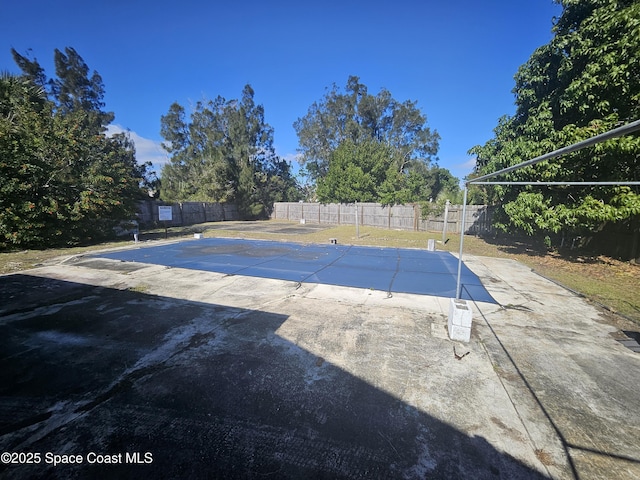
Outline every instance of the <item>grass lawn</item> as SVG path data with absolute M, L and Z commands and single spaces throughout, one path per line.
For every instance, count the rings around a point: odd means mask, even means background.
M 529 241 L 515 240 L 505 237 L 501 239 L 485 239 L 465 235 L 464 254 L 509 258 L 519 261 L 544 276 L 554 280 L 596 302 L 640 324 L 640 266 L 603 256 L 590 255 L 576 250 L 548 251 L 542 246 Z M 361 226 L 357 237 L 354 226 L 338 226 L 303 234 L 277 233 L 265 232 L 263 228 L 251 228 L 254 224 L 261 227 L 283 225 L 281 221 L 255 223 L 229 222 L 170 228 L 167 236 L 171 239 L 193 237 L 194 231 L 203 232 L 205 237 L 226 237 L 264 239 L 310 243 L 327 243 L 329 238 L 336 238 L 340 244 L 413 248 L 426 248 L 428 239 L 438 240 L 437 249 L 459 252 L 459 235 L 449 234 L 444 244 L 441 233 L 391 230 Z M 131 239 L 90 246 L 40 250 L 26 250 L 0 253 L 0 274 L 4 274 L 24 270 L 50 262 L 59 257 L 70 256 L 90 251 L 131 246 Z M 141 239 L 154 241 L 165 238 L 165 230 L 142 231 Z M 236 229 L 244 225 L 248 227 L 241 230 Z

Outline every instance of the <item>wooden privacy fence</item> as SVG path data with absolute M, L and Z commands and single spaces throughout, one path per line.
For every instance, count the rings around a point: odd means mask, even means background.
M 172 204 L 150 200 L 147 200 L 138 202 L 136 219 L 141 226 L 149 226 L 159 224 L 159 207 L 171 206 L 172 219 L 170 221 L 162 222 L 162 225 L 171 226 L 182 226 L 215 221 L 234 220 L 238 220 L 239 217 L 236 205 L 231 203 L 201 202 L 185 202 Z
M 445 211 L 440 215 L 427 217 L 423 219 L 420 205 L 400 205 L 386 206 L 375 203 L 335 204 L 275 202 L 272 215 L 273 219 L 296 221 L 303 221 L 307 223 L 334 225 L 350 224 L 355 226 L 357 206 L 358 223 L 362 225 L 393 229 L 423 231 L 443 231 L 445 224 Z M 474 234 L 492 233 L 491 217 L 493 213 L 492 207 L 480 205 L 468 205 L 466 210 L 465 233 Z M 460 233 L 461 229 L 462 211 L 462 205 L 449 205 L 446 217 L 447 232 L 454 233 Z

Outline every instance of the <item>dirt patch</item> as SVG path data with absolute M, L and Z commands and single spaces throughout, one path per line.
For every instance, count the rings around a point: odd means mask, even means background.
M 555 465 L 555 463 L 552 458 L 552 457 L 549 453 L 542 449 L 535 449 L 534 453 L 541 463 L 547 466 L 551 466 Z

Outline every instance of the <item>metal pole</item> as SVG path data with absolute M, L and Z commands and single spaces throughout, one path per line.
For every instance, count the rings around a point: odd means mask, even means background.
M 463 199 L 463 209 L 461 225 L 459 255 L 457 277 L 456 296 L 456 300 L 460 300 L 461 294 L 461 278 L 462 260 L 464 239 L 465 225 L 466 212 L 467 194 L 467 187 L 465 184 Z
M 640 181 L 604 181 L 600 182 L 594 181 L 555 181 L 551 182 L 543 181 L 482 181 L 478 182 L 474 180 L 468 182 L 469 184 L 478 185 L 509 185 L 552 186 L 640 186 Z
M 495 176 L 506 173 L 550 159 L 565 154 L 570 153 L 606 140 L 622 136 L 640 129 L 640 119 L 630 123 L 587 139 L 559 149 L 513 166 L 505 168 L 495 172 L 475 178 L 467 182 L 469 184 L 486 180 Z
M 356 232 L 356 236 L 359 240 L 359 232 L 358 205 L 356 200 L 355 205 L 355 214 Z
M 447 230 L 448 224 L 448 217 L 450 201 L 446 199 L 444 217 L 444 221 L 442 237 L 442 243 L 444 244 L 446 241 Z

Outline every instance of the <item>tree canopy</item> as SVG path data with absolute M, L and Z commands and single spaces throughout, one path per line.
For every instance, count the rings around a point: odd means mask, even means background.
M 516 74 L 514 87 L 516 114 L 502 117 L 494 131 L 494 137 L 485 144 L 469 150 L 477 156 L 476 175 L 490 173 L 585 139 L 640 118 L 640 3 L 636 0 L 557 0 L 563 9 L 553 28 L 554 36 L 550 43 L 538 48 Z M 637 188 L 592 186 L 576 187 L 532 187 L 498 186 L 483 190 L 489 200 L 502 206 L 501 212 L 497 217 L 498 225 L 505 230 L 519 230 L 527 233 L 568 231 L 579 232 L 600 228 L 605 222 L 628 221 L 640 215 L 640 192 Z M 633 134 L 504 175 L 500 180 L 523 181 L 607 181 L 640 180 L 640 136 Z
M 324 202 L 373 201 L 388 204 L 426 201 L 437 196 L 445 172 L 453 179 L 450 173 L 430 163 L 435 160 L 438 149 L 439 135 L 428 127 L 426 119 L 413 101 L 398 102 L 387 89 L 381 89 L 377 95 L 369 94 L 366 86 L 355 76 L 349 76 L 344 93 L 334 84 L 319 102 L 313 103 L 306 115 L 295 122 L 294 127 L 298 135 L 302 162 L 306 174 L 317 189 L 315 193 L 318 199 Z
M 319 179 L 316 194 L 319 202 L 328 202 L 349 203 L 357 201 L 364 202 L 376 202 L 385 204 L 422 203 L 429 203 L 440 196 L 455 200 L 459 191 L 458 181 L 448 170 L 435 166 L 429 166 L 422 162 L 412 161 L 407 172 L 399 171 L 393 147 L 373 139 L 366 139 L 357 144 L 351 140 L 347 140 L 340 144 L 330 158 L 330 165 L 327 175 Z
M 390 165 L 391 153 L 391 148 L 385 144 L 380 143 L 372 139 L 368 139 L 357 145 L 353 140 L 349 139 L 339 145 L 330 158 L 330 168 L 326 175 L 318 181 L 317 194 L 319 201 L 326 202 L 350 203 L 355 201 L 366 202 L 375 202 L 379 199 L 378 188 L 384 181 Z
M 135 212 L 135 201 L 141 196 L 140 183 L 145 175 L 145 167 L 136 164 L 134 144 L 125 133 L 108 138 L 104 134 L 106 123 L 113 119 L 113 113 L 103 111 L 104 86 L 96 71 L 88 78 L 89 69 L 75 50 L 68 48 L 64 52 L 55 50 L 56 78 L 48 80 L 38 62 L 11 50 L 22 75 L 3 74 L 0 78 L 0 248 L 15 246 L 28 247 L 59 244 L 72 244 L 113 234 L 112 227 L 120 221 L 132 218 Z
M 254 92 L 250 85 L 245 85 L 240 100 L 227 100 L 219 95 L 215 100 L 197 102 L 187 121 L 185 107 L 177 103 L 171 105 L 167 114 L 161 117 L 161 133 L 165 141 L 162 145 L 171 156 L 170 161 L 162 170 L 162 198 L 168 201 L 224 201 L 235 202 L 244 218 L 258 217 L 268 215 L 275 201 L 296 201 L 299 197 L 297 184 L 286 161 L 276 155 L 273 145 L 273 129 L 265 122 L 263 106 L 254 103 Z

